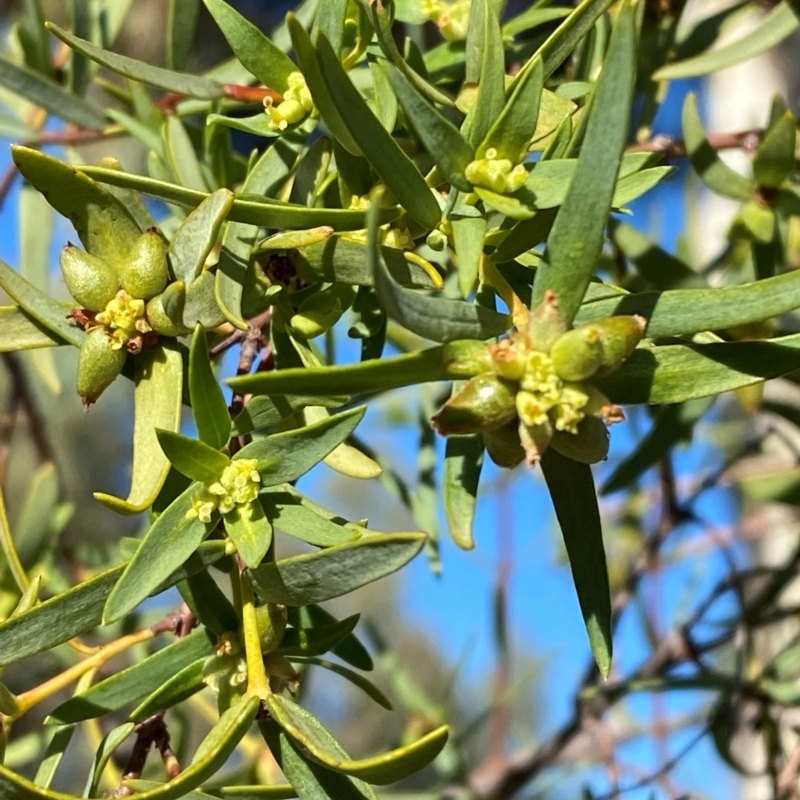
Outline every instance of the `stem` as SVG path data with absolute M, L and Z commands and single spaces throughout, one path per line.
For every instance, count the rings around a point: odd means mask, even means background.
M 242 602 L 242 625 L 248 677 L 248 694 L 257 696 L 263 699 L 271 693 L 269 682 L 265 669 L 261 649 L 261 645 L 257 626 L 255 602 L 252 587 L 248 579 L 240 573 L 239 580 Z
M 156 634 L 153 629 L 148 628 L 123 637 L 105 646 L 96 654 L 73 666 L 37 687 L 28 691 L 17 697 L 18 709 L 12 718 L 16 720 L 38 704 L 65 688 L 90 670 L 98 668 L 116 655 L 135 645 L 152 639 Z
M 15 547 L 7 514 L 2 487 L 0 484 L 0 544 L 8 562 L 13 577 L 21 593 L 24 593 L 30 585 L 29 579 L 22 565 Z

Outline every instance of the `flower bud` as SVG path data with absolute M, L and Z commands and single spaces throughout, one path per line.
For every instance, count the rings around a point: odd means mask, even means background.
M 352 303 L 355 296 L 355 292 L 352 287 L 338 284 L 307 297 L 300 306 L 297 313 L 290 318 L 289 325 L 298 334 L 308 339 L 321 335 L 334 326 Z
M 113 340 L 100 328 L 89 331 L 81 347 L 78 367 L 77 382 L 77 389 L 87 410 L 99 397 L 121 372 L 127 356 L 127 351 L 123 348 L 116 348 Z
M 515 393 L 513 385 L 494 374 L 487 372 L 471 378 L 444 406 L 432 419 L 432 423 L 440 434 L 445 435 L 473 433 L 498 428 L 516 417 Z
M 578 425 L 576 434 L 566 431 L 554 431 L 550 445 L 562 455 L 579 463 L 592 464 L 605 460 L 608 454 L 609 446 L 609 433 L 603 421 L 595 417 L 584 417 Z
M 101 311 L 115 295 L 119 288 L 119 279 L 111 266 L 104 260 L 92 255 L 69 243 L 61 250 L 60 263 L 66 285 L 71 295 L 81 307 L 93 311 Z
M 287 622 L 287 610 L 285 605 L 270 603 L 256 607 L 256 621 L 262 653 L 268 653 L 278 648 L 283 638 Z
M 437 252 L 441 252 L 446 249 L 448 242 L 447 236 L 440 229 L 433 229 L 427 236 L 426 243 L 431 249 Z
M 176 337 L 186 335 L 192 331 L 182 323 L 186 299 L 185 282 L 179 281 L 170 284 L 164 292 L 154 297 L 148 301 L 145 310 L 145 315 L 152 329 L 159 335 Z
M 120 268 L 120 279 L 122 286 L 133 298 L 149 299 L 164 291 L 168 280 L 167 253 L 167 246 L 160 234 L 154 228 L 146 231 L 137 239 Z

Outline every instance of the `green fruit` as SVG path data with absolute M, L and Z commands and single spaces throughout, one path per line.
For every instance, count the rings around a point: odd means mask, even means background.
M 439 433 L 445 436 L 480 432 L 499 428 L 516 417 L 515 386 L 492 373 L 487 372 L 473 377 L 455 394 L 450 398 L 444 406 L 432 419 L 432 423 Z
M 580 463 L 591 464 L 597 463 L 607 458 L 609 447 L 609 433 L 603 421 L 595 417 L 585 417 L 578 425 L 577 433 L 572 433 L 565 431 L 555 431 L 549 445 L 566 457 Z
M 97 328 L 88 333 L 81 347 L 78 367 L 77 382 L 78 393 L 81 397 L 86 408 L 93 404 L 120 373 L 124 365 L 128 352 L 123 348 L 114 349 L 114 343 L 103 329 Z
M 66 285 L 70 293 L 81 307 L 95 312 L 103 310 L 107 303 L 112 300 L 119 288 L 119 279 L 111 266 L 106 261 L 88 253 L 70 243 L 61 250 L 60 263 Z
M 164 336 L 170 336 L 174 337 L 188 335 L 192 331 L 182 322 L 186 299 L 186 291 L 184 282 L 180 281 L 170 284 L 164 292 L 150 299 L 146 304 L 145 315 L 150 325 L 157 334 Z
M 519 426 L 516 420 L 512 420 L 505 425 L 495 430 L 483 432 L 482 436 L 484 444 L 489 455 L 494 463 L 503 468 L 511 469 L 517 466 L 525 457 L 525 452 L 521 444 L 518 430 Z
M 120 281 L 123 289 L 134 298 L 148 299 L 164 291 L 169 277 L 167 262 L 167 246 L 160 234 L 154 228 L 146 231 L 137 239 L 120 268 Z
M 644 317 L 637 315 L 621 315 L 595 321 L 590 325 L 598 330 L 603 346 L 603 359 L 600 374 L 607 374 L 621 365 L 633 352 L 644 336 L 648 321 Z
M 598 331 L 592 326 L 585 326 L 567 332 L 560 336 L 553 345 L 550 354 L 555 371 L 562 380 L 569 381 L 583 381 L 593 376 L 603 364 L 603 344 Z

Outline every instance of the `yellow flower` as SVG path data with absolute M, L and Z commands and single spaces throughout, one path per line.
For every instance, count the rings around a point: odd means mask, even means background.
M 122 349 L 136 333 L 145 333 L 152 330 L 145 316 L 145 301 L 131 297 L 126 291 L 120 290 L 113 299 L 108 302 L 104 310 L 95 316 L 95 320 L 104 326 L 113 342 L 112 349 Z
M 286 130 L 289 126 L 300 122 L 308 115 L 315 112 L 313 100 L 303 75 L 299 72 L 291 72 L 287 79 L 288 87 L 284 93 L 283 99 L 277 106 L 273 105 L 272 98 L 266 98 L 264 102 L 266 110 L 270 117 L 272 127 L 277 130 Z
M 190 519 L 198 519 L 202 522 L 209 523 L 214 512 L 218 510 L 223 515 L 228 514 L 238 506 L 253 502 L 257 499 L 261 478 L 257 470 L 257 459 L 240 459 L 231 462 L 223 471 L 219 480 L 206 484 L 200 494 L 193 498 L 192 507 L 185 516 Z

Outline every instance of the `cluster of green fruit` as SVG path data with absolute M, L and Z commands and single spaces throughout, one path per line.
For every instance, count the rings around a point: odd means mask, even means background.
M 614 404 L 590 381 L 614 370 L 631 354 L 644 335 L 646 320 L 639 316 L 618 316 L 602 319 L 570 330 L 560 311 L 556 296 L 550 291 L 541 305 L 528 315 L 527 324 L 514 330 L 505 338 L 487 348 L 484 355 L 487 370 L 472 378 L 458 389 L 433 419 L 436 428 L 443 435 L 481 434 L 489 454 L 498 465 L 511 468 L 525 459 L 530 464 L 536 463 L 549 445 L 574 461 L 590 464 L 606 459 L 608 451 L 607 425 L 624 419 L 622 409 Z
M 67 288 L 79 306 L 70 316 L 88 333 L 81 348 L 77 380 L 78 392 L 88 409 L 121 372 L 128 354 L 135 354 L 157 342 L 159 336 L 176 336 L 186 332 L 170 319 L 163 307 L 169 279 L 166 243 L 156 230 L 150 229 L 140 235 L 126 256 L 115 264 L 89 253 L 70 243 L 61 252 L 60 263 Z

